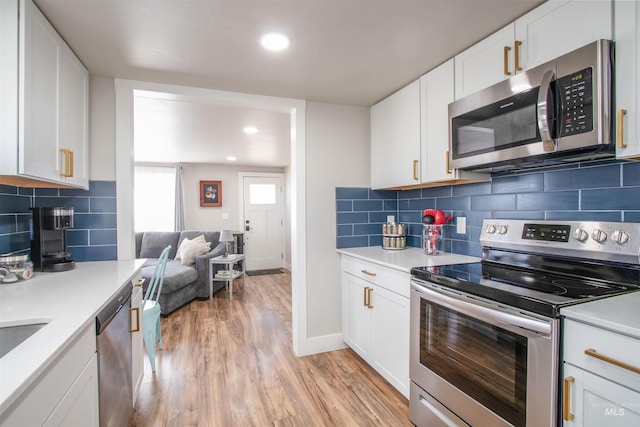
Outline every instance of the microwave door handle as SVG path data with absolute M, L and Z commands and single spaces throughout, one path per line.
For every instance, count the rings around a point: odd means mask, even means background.
M 538 95 L 537 105 L 538 127 L 543 144 L 543 148 L 545 152 L 555 151 L 556 147 L 556 143 L 552 138 L 551 132 L 549 128 L 549 113 L 550 107 L 548 104 L 548 95 L 552 81 L 554 77 L 554 74 L 552 70 L 548 70 L 544 75 L 541 82 Z

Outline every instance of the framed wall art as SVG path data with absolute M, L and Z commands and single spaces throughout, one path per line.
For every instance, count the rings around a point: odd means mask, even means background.
M 222 207 L 222 181 L 199 181 L 200 201 L 200 207 Z

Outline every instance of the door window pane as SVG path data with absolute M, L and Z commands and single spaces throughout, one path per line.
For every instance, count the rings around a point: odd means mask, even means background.
M 255 205 L 259 205 L 276 204 L 276 184 L 249 184 L 249 200 L 250 204 Z

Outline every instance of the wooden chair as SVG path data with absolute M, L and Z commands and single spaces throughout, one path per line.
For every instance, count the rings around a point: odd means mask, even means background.
M 157 341 L 159 349 L 163 349 L 160 321 L 160 314 L 161 308 L 158 302 L 162 287 L 167 259 L 171 246 L 167 246 L 163 251 L 159 257 L 152 277 L 143 299 L 142 326 L 143 338 L 151 366 L 152 372 L 155 372 L 155 361 L 156 341 Z

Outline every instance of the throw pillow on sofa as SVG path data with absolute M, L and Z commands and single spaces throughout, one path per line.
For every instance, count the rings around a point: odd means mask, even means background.
M 204 242 L 193 240 L 189 240 L 185 238 L 181 246 L 179 251 L 181 259 L 181 263 L 184 265 L 189 265 L 193 264 L 197 256 L 203 255 L 210 251 L 211 242 Z
M 180 244 L 178 248 L 174 259 L 178 260 L 181 259 L 181 250 L 183 246 L 183 245 L 188 244 L 191 242 L 199 242 L 206 243 L 205 238 L 203 234 L 200 235 L 192 239 L 184 238 Z

